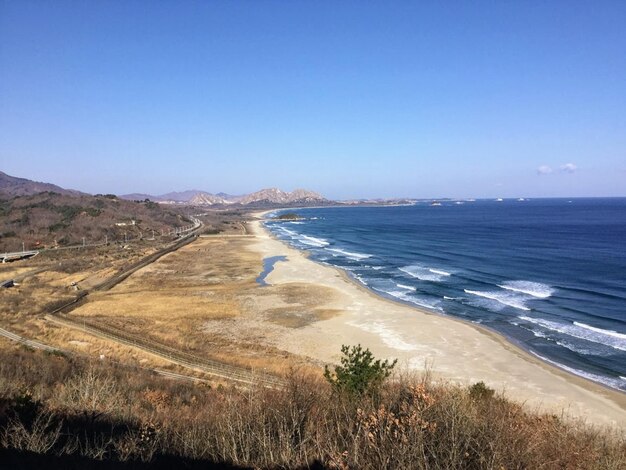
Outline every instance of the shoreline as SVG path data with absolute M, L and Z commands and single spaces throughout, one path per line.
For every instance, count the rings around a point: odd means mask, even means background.
M 332 286 L 352 297 L 359 296 L 357 312 L 352 308 L 343 311 L 334 318 L 317 324 L 307 332 L 314 336 L 319 336 L 320 331 L 340 337 L 342 341 L 352 338 L 367 339 L 366 347 L 370 347 L 377 357 L 381 355 L 403 359 L 408 370 L 423 372 L 425 366 L 439 378 L 450 382 L 466 384 L 483 380 L 498 391 L 502 391 L 509 397 L 545 411 L 562 412 L 575 417 L 582 417 L 596 424 L 611 424 L 626 428 L 626 394 L 602 384 L 572 373 L 541 359 L 511 339 L 492 329 L 455 317 L 393 300 L 377 294 L 350 277 L 348 273 L 336 267 L 315 262 L 305 252 L 292 247 L 276 238 L 261 223 L 264 216 L 279 209 L 252 212 L 255 238 L 265 256 L 287 256 L 287 260 L 268 276 L 268 282 L 279 284 L 297 282 Z M 397 331 L 423 334 L 419 327 L 444 330 L 438 341 L 430 339 L 421 363 L 415 362 L 413 344 L 406 343 L 393 331 L 388 331 L 386 324 L 402 322 L 406 323 Z M 296 346 L 297 352 L 329 363 L 337 358 L 339 349 L 329 358 L 327 352 L 316 348 L 306 353 L 306 348 Z M 448 356 L 460 347 L 446 349 L 446 345 L 453 340 L 457 343 L 466 343 L 467 348 L 461 348 L 458 364 Z M 368 304 L 383 306 L 381 313 L 385 318 L 369 317 Z M 403 317 L 409 312 L 417 315 L 414 319 L 394 318 L 394 313 L 386 313 L 387 309 L 396 311 Z M 308 271 L 314 270 L 308 263 L 315 266 L 316 276 L 308 276 L 295 268 L 299 264 Z M 504 363 L 501 356 L 507 356 L 515 365 Z M 445 368 L 438 360 L 438 356 L 446 358 Z M 398 345 L 395 349 L 389 345 L 397 338 Z M 350 287 L 334 282 L 333 278 L 341 280 Z M 371 327 L 362 323 L 365 318 L 371 321 Z M 476 355 L 467 355 L 467 349 L 473 349 Z M 451 329 L 450 338 L 446 338 L 446 329 Z M 272 248 L 262 240 L 271 240 Z M 320 277 L 326 276 L 331 282 Z

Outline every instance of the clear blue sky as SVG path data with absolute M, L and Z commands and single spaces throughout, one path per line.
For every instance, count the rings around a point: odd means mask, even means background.
M 424 1 L 420 2 L 316 1 L 0 1 L 0 171 L 90 192 L 163 192 L 188 189 L 245 193 L 264 187 L 309 188 L 334 198 L 371 197 L 626 196 L 626 1 Z

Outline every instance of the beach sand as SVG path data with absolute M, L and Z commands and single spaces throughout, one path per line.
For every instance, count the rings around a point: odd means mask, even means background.
M 561 370 L 535 357 L 493 332 L 473 324 L 388 300 L 376 295 L 353 281 L 341 270 L 317 263 L 307 258 L 306 254 L 274 239 L 258 220 L 248 224 L 255 235 L 249 247 L 264 257 L 285 256 L 286 260 L 275 263 L 273 271 L 265 278 L 267 283 L 274 286 L 298 284 L 301 288 L 326 293 L 318 298 L 318 308 L 334 313 L 329 318 L 292 329 L 281 341 L 281 348 L 294 354 L 302 355 L 324 362 L 338 362 L 341 346 L 360 344 L 370 349 L 377 358 L 398 358 L 398 369 L 421 372 L 429 369 L 435 378 L 466 385 L 480 381 L 533 409 L 583 418 L 592 423 L 626 427 L 626 395 Z

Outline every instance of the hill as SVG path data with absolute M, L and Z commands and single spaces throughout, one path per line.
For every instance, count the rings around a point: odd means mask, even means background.
M 43 192 L 33 195 L 10 197 L 0 195 L 0 251 L 12 251 L 21 250 L 23 241 L 26 248 L 60 246 L 81 243 L 84 236 L 86 244 L 102 241 L 107 237 L 111 241 L 117 239 L 124 239 L 124 234 L 129 237 L 136 237 L 140 235 L 151 236 L 152 229 L 158 232 L 174 227 L 185 225 L 190 222 L 178 210 L 151 202 L 138 202 L 121 200 L 112 195 L 85 195 L 61 194 L 54 192 Z
M 31 195 L 43 192 L 52 192 L 65 195 L 82 195 L 86 194 L 75 190 L 65 189 L 53 184 L 33 181 L 25 178 L 14 177 L 0 171 L 0 195 L 9 196 L 20 196 Z

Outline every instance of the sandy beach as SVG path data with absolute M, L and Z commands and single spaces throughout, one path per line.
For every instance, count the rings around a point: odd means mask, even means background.
M 288 352 L 326 362 L 337 362 L 341 345 L 359 343 L 368 348 L 379 358 L 398 358 L 398 369 L 420 372 L 429 369 L 435 378 L 467 385 L 480 381 L 516 400 L 524 402 L 531 408 L 583 418 L 592 423 L 626 426 L 626 395 L 566 372 L 542 361 L 493 332 L 473 324 L 388 300 L 378 296 L 351 280 L 340 270 L 317 263 L 307 258 L 306 253 L 296 250 L 277 240 L 257 220 L 249 224 L 255 236 L 249 247 L 263 257 L 284 256 L 287 260 L 277 262 L 265 281 L 274 286 L 297 284 L 326 293 L 319 297 L 319 307 L 335 313 L 329 318 L 291 330 L 280 346 Z

